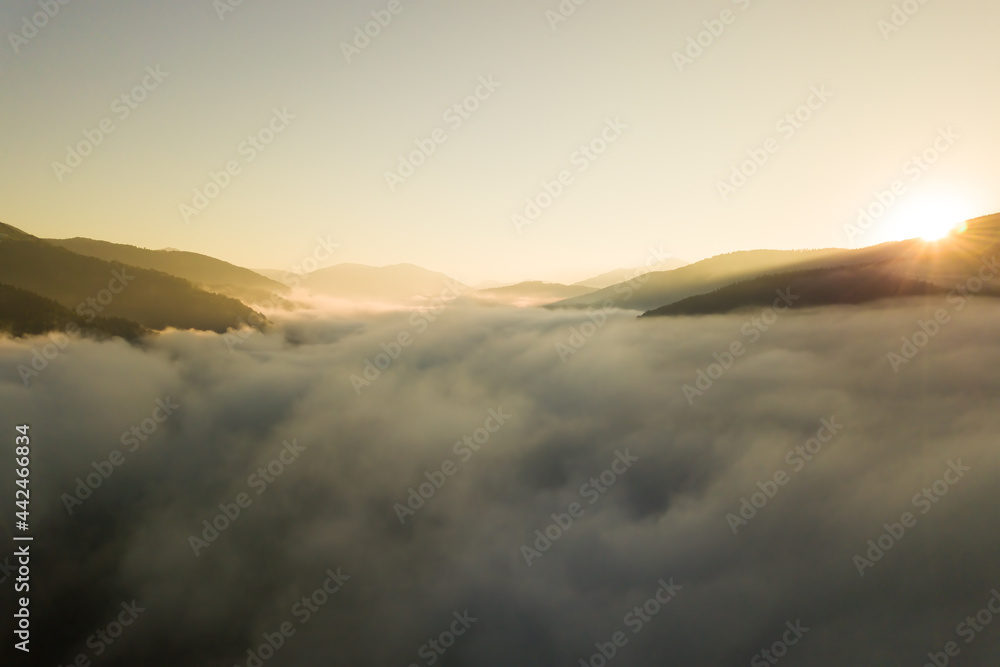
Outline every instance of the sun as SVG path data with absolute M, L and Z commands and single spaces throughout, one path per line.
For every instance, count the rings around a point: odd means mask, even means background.
M 928 242 L 935 242 L 945 238 L 960 224 L 967 219 L 966 214 L 960 211 L 958 206 L 944 199 L 926 200 L 922 202 L 911 211 L 907 211 L 903 220 L 907 227 L 911 237 L 916 237 Z
M 897 240 L 918 238 L 930 243 L 939 241 L 947 237 L 954 231 L 960 231 L 963 222 L 975 216 L 975 208 L 968 199 L 953 195 L 929 194 L 911 198 L 899 204 L 898 209 L 892 217 L 892 236 Z
M 935 223 L 930 223 L 923 227 L 919 235 L 920 238 L 928 242 L 936 242 L 948 236 L 956 226 L 950 223 L 943 225 L 939 225 Z

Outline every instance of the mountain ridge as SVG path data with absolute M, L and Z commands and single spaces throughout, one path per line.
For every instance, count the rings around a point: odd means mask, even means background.
M 7 224 L 0 222 L 0 232 L 6 236 L 0 241 L 0 282 L 55 302 L 82 317 L 120 318 L 154 331 L 169 328 L 207 330 L 221 333 L 255 319 L 263 322 L 263 317 L 238 300 L 202 290 L 189 281 L 154 270 L 141 268 L 82 255 L 29 234 Z

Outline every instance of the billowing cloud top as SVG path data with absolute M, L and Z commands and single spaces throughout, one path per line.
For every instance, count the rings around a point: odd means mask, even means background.
M 163 333 L 144 347 L 72 340 L 25 386 L 17 371 L 50 341 L 0 342 L 0 400 L 7 443 L 13 447 L 16 423 L 31 425 L 31 616 L 34 630 L 30 664 L 73 664 L 79 654 L 96 665 L 601 665 L 765 665 L 777 660 L 817 666 L 923 664 L 953 641 L 965 664 L 995 664 L 999 649 L 979 610 L 1000 607 L 996 412 L 999 315 L 991 305 L 931 298 L 899 306 L 644 320 L 622 313 L 544 312 L 474 307 L 377 315 L 363 322 L 332 318 L 288 323 L 230 346 L 217 334 Z M 15 574 L 4 569 L 4 616 L 12 618 Z M 14 489 L 10 461 L 3 465 L 3 489 Z

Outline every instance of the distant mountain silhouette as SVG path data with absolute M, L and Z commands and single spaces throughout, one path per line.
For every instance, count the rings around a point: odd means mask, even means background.
M 159 272 L 81 255 L 37 238 L 13 227 L 0 223 L 0 232 L 7 235 L 0 243 L 0 283 L 4 283 L 55 301 L 78 317 L 84 319 L 97 316 L 129 320 L 150 329 L 164 329 L 170 327 L 216 331 L 221 333 L 250 320 L 260 321 L 253 310 L 237 300 L 201 290 L 186 280 Z
M 478 290 L 472 295 L 474 299 L 485 302 L 522 307 L 546 305 L 561 300 L 593 292 L 594 288 L 577 285 L 568 285 L 535 281 L 529 281 L 507 286 Z
M 39 335 L 52 331 L 65 331 L 74 324 L 79 327 L 79 333 L 100 338 L 115 336 L 120 336 L 131 341 L 139 338 L 147 332 L 138 324 L 119 318 L 96 317 L 88 323 L 65 307 L 52 300 L 6 284 L 0 284 L 0 330 L 15 337 Z M 77 330 L 70 328 L 71 334 Z
M 901 274 L 944 284 L 953 284 L 959 281 L 963 282 L 978 271 L 984 260 L 1000 255 L 1000 213 L 970 220 L 965 223 L 965 231 L 954 232 L 944 239 L 934 243 L 915 241 L 893 253 L 887 259 L 891 260 L 893 270 Z
M 1000 256 L 1000 215 L 992 215 L 968 221 L 963 232 L 955 232 L 936 243 L 914 240 L 887 243 L 862 249 L 843 251 L 803 263 L 803 267 L 822 263 L 824 267 L 774 273 L 732 283 L 712 291 L 680 299 L 646 312 L 643 316 L 686 315 L 730 312 L 739 309 L 769 305 L 775 299 L 775 290 L 792 286 L 792 293 L 801 296 L 795 307 L 865 303 L 890 298 L 946 293 L 958 286 L 967 286 L 970 279 L 976 280 L 980 269 Z M 994 281 L 983 281 L 978 292 L 985 296 L 1000 296 L 1000 275 Z
M 770 306 L 779 298 L 778 292 L 788 294 L 796 309 L 832 305 L 861 304 L 886 299 L 947 293 L 947 288 L 917 279 L 907 278 L 894 273 L 884 265 L 860 265 L 808 270 L 768 275 L 730 285 L 710 293 L 686 298 L 672 304 L 646 312 L 643 316 L 722 314 L 747 309 L 758 309 Z
M 480 302 L 553 308 L 599 308 L 609 301 L 618 307 L 645 311 L 647 316 L 730 312 L 773 303 L 775 290 L 790 287 L 801 292 L 797 307 L 859 303 L 889 298 L 940 293 L 968 281 L 983 265 L 1000 254 L 1000 213 L 968 221 L 964 230 L 935 243 L 914 239 L 853 250 L 829 249 L 795 251 L 759 250 L 728 253 L 670 270 L 649 272 L 621 269 L 572 285 L 532 281 L 475 291 L 443 274 L 406 263 L 382 267 L 343 263 L 302 276 L 301 286 L 318 294 L 358 303 L 421 305 L 435 299 L 450 301 L 460 297 Z M 232 294 L 253 303 L 280 302 L 274 295 L 288 292 L 285 285 L 259 273 L 208 256 L 173 250 L 152 250 L 82 238 L 47 241 L 0 222 L 0 282 L 3 286 L 0 330 L 13 335 L 26 335 L 75 321 L 98 332 L 135 338 L 145 329 L 181 328 L 222 332 L 247 322 L 263 321 L 248 305 L 223 294 Z M 1000 278 L 983 288 L 983 293 L 1000 294 Z M 618 283 L 598 289 L 593 286 L 620 279 Z
M 0 243 L 6 240 L 10 240 L 14 241 L 21 240 L 32 240 L 37 238 L 15 227 L 0 222 Z
M 576 286 L 590 287 L 594 290 L 607 288 L 630 280 L 636 276 L 655 271 L 660 272 L 673 270 L 691 264 L 686 261 L 674 258 L 670 258 L 658 263 L 653 269 L 641 268 L 623 268 L 604 273 L 572 284 Z
M 273 294 L 281 294 L 288 291 L 285 285 L 255 272 L 202 254 L 175 250 L 152 250 L 129 245 L 119 244 L 85 238 L 60 239 L 45 239 L 50 243 L 67 249 L 78 254 L 137 267 L 158 271 L 184 279 L 203 289 L 233 297 L 251 303 L 265 303 L 271 299 Z
M 649 310 L 691 296 L 714 290 L 737 281 L 751 278 L 767 272 L 786 270 L 800 266 L 810 261 L 821 260 L 845 252 L 839 249 L 796 251 L 762 250 L 736 252 L 717 256 L 668 271 L 654 271 L 583 296 L 568 299 L 551 304 L 549 308 L 585 308 L 600 307 L 609 299 L 618 307 L 639 310 Z
M 344 263 L 309 273 L 302 281 L 302 286 L 317 293 L 349 300 L 406 303 L 417 303 L 429 298 L 440 298 L 443 290 L 452 299 L 459 292 L 472 291 L 469 287 L 455 281 L 444 274 L 435 272 L 410 264 L 400 264 L 382 267 L 376 267 L 358 264 Z

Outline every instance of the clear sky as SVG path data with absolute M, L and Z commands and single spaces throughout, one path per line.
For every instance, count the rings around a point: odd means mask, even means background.
M 983 0 L 909 0 L 655 2 L 651 0 L 588 0 L 564 18 L 557 0 L 281 2 L 222 0 L 71 0 L 48 17 L 37 2 L 7 0 L 0 8 L 0 220 L 44 237 L 84 236 L 154 248 L 177 247 L 260 268 L 286 268 L 312 253 L 320 236 L 340 244 L 335 260 L 382 265 L 409 261 L 465 280 L 571 279 L 644 262 L 653 246 L 690 261 L 743 248 L 855 247 L 921 233 L 927 215 L 955 219 L 999 211 L 1000 63 L 996 49 L 1000 4 Z M 418 150 L 417 141 L 435 150 L 406 179 L 400 176 L 400 156 Z M 877 211 L 880 191 L 886 211 L 859 234 L 846 229 L 863 206 Z M 199 212 L 195 194 L 213 181 L 229 183 Z M 529 220 L 526 199 L 549 203 L 544 181 L 556 195 L 536 219 Z M 367 26 L 376 36 L 345 54 L 358 29 Z M 763 165 L 748 164 L 745 184 L 731 173 L 754 154 Z M 907 162 L 927 151 L 932 163 Z M 66 151 L 82 144 L 79 160 Z M 593 141 L 592 158 L 579 150 Z

